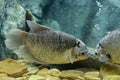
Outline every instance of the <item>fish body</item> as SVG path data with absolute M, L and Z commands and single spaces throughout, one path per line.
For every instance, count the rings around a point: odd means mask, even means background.
M 10 31 L 5 41 L 6 47 L 10 49 L 15 49 L 13 48 L 19 47 L 16 51 L 17 54 L 18 52 L 18 56 L 21 55 L 23 55 L 24 58 L 28 58 L 33 59 L 34 57 L 34 59 L 46 64 L 59 64 L 72 63 L 79 60 L 87 59 L 88 57 L 88 51 L 86 45 L 80 40 L 71 35 L 68 34 L 60 31 L 56 31 L 31 21 L 27 21 L 29 28 L 30 26 L 31 31 L 29 33 L 18 29 L 14 29 L 10 30 Z M 23 47 L 20 47 L 21 46 Z
M 99 60 L 104 62 L 108 62 L 120 64 L 120 29 L 116 29 L 118 30 L 115 30 L 108 34 L 100 40 L 101 41 L 97 44 L 96 49 L 96 55 L 98 55 Z

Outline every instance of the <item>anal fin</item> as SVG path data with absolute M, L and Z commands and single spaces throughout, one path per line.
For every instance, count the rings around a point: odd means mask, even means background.
M 23 46 L 19 47 L 17 50 L 13 51 L 19 56 L 17 57 L 22 58 L 28 60 L 32 62 L 37 62 L 38 60 L 34 58 L 30 52 L 29 52 L 25 46 Z

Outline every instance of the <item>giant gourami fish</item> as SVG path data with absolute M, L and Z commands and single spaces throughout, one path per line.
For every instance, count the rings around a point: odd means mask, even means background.
M 63 32 L 54 30 L 42 25 L 38 24 L 35 22 L 27 20 L 27 23 L 31 31 L 30 32 L 26 32 L 19 29 L 11 29 L 8 34 L 5 41 L 6 47 L 10 49 L 15 49 L 16 47 L 16 51 L 15 52 L 20 56 L 27 59 L 31 59 L 32 61 L 36 60 L 42 63 L 47 64 L 59 64 L 72 63 L 79 60 L 83 60 L 88 58 L 89 56 L 88 51 L 86 46 L 81 40 L 76 38 L 73 36 Z
M 99 60 L 103 62 L 108 62 L 118 64 L 120 64 L 120 29 L 116 29 L 118 30 L 115 30 L 111 32 L 102 38 L 96 46 L 96 52 L 95 50 L 96 58 L 97 56 Z

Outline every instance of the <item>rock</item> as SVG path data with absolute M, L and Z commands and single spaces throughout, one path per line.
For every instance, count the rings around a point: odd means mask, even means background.
M 60 78 L 48 75 L 47 77 L 46 75 L 46 80 L 62 80 Z
M 42 25 L 44 25 L 53 29 L 56 30 L 60 31 L 61 30 L 60 27 L 59 23 L 56 21 L 52 19 L 45 19 L 44 21 L 43 19 Z
M 21 65 L 32 64 L 31 62 L 26 59 L 18 59 L 17 62 L 19 62 Z
M 101 77 L 109 75 L 120 75 L 120 65 L 108 63 L 105 63 L 101 65 L 100 71 L 100 75 Z
M 28 72 L 36 69 L 37 70 L 39 68 L 35 66 L 30 63 L 28 64 L 24 63 L 23 65 L 26 67 L 27 67 Z
M 0 80 L 17 80 L 15 78 L 9 77 L 0 77 Z
M 26 76 L 17 78 L 15 79 L 19 80 L 28 80 L 29 78 L 29 76 Z
M 25 27 L 25 12 L 24 8 L 20 5 L 19 4 L 16 0 L 8 1 L 4 0 L 0 0 L 0 52 L 1 50 L 0 55 L 0 60 L 2 60 L 6 58 L 9 58 L 18 59 L 16 54 L 14 53 L 11 52 L 13 51 L 6 49 L 6 47 L 4 43 L 4 39 L 5 41 L 6 35 L 7 35 L 9 30 L 13 28 L 21 28 Z
M 109 1 L 116 6 L 120 8 L 120 4 L 119 0 L 107 0 Z
M 45 77 L 37 75 L 31 75 L 28 80 L 46 80 Z
M 85 79 L 88 80 L 102 80 L 99 75 L 99 72 L 97 71 L 92 71 L 90 72 L 86 72 L 84 76 Z
M 27 68 L 23 66 L 19 63 L 16 61 L 9 58 L 8 59 L 1 61 L 0 62 L 0 73 L 4 73 L 10 75 L 8 76 L 17 77 L 22 76 L 23 73 L 27 72 Z
M 96 2 L 93 0 L 89 1 L 91 0 L 62 0 L 64 1 L 60 0 L 56 0 L 52 2 L 50 2 L 52 3 L 43 9 L 43 13 L 45 13 L 48 19 L 49 18 L 55 20 L 60 24 L 61 28 L 61 30 L 70 34 L 74 35 L 74 36 L 79 38 L 83 40 L 84 40 L 88 37 L 87 36 L 91 30 L 92 28 L 92 26 L 89 26 L 91 24 L 92 20 L 92 19 L 96 13 L 98 7 L 97 6 Z M 87 28 L 89 27 L 89 31 Z M 89 2 L 89 3 L 86 2 L 90 1 Z M 49 7 L 49 11 L 48 9 Z M 47 9 L 47 13 L 46 11 Z
M 77 79 L 84 80 L 83 75 L 85 74 L 81 71 L 75 70 L 65 70 L 67 71 L 62 71 L 60 77 L 62 79 Z
M 11 4 L 11 7 L 7 7 L 6 10 L 7 13 L 6 14 L 7 16 L 3 23 L 3 26 L 6 26 L 2 28 L 2 33 L 6 36 L 8 33 L 10 29 L 15 28 L 23 28 L 25 25 L 25 12 L 24 8 L 20 5 L 19 6 L 16 2 L 17 5 L 13 6 Z
M 8 77 L 8 75 L 4 73 L 2 73 L 1 72 L 0 77 Z
M 22 75 L 24 76 L 28 76 L 26 75 L 30 76 L 28 75 L 34 75 L 40 70 L 38 69 L 34 69 L 24 74 Z
M 53 76 L 58 77 L 62 74 L 61 73 L 58 69 L 51 69 L 48 71 L 49 75 Z
M 103 76 L 103 80 L 120 80 L 120 75 L 109 75 L 104 77 Z
M 98 70 L 91 68 L 78 68 L 74 70 L 78 70 L 84 72 L 84 73 L 89 72 L 97 72 Z
M 36 16 L 36 17 L 41 18 L 44 14 L 43 14 L 43 9 L 45 6 L 49 5 L 50 2 L 50 0 L 36 0 L 36 1 L 33 1 L 33 0 L 22 1 L 21 3 L 22 6 L 24 6 L 24 8 L 30 9 L 30 10 L 32 12 L 34 16 Z M 34 5 L 34 6 L 33 5 Z M 33 7 L 32 7 L 33 6 Z
M 47 79 L 45 80 L 60 80 L 59 77 L 61 74 L 61 72 L 57 69 L 52 69 L 48 70 L 47 68 L 44 68 L 40 70 L 37 74 L 37 75 L 42 76 L 43 76 Z
M 40 71 L 38 71 L 37 75 L 44 76 L 50 75 L 49 74 L 49 70 L 46 68 L 41 69 Z

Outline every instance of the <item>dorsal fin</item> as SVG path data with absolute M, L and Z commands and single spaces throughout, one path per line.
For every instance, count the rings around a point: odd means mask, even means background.
M 37 32 L 43 30 L 50 30 L 50 28 L 48 28 L 35 22 L 28 20 L 27 21 L 28 27 L 30 28 L 31 32 Z

